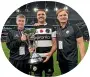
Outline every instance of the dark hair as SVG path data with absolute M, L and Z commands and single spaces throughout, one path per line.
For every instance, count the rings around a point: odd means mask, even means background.
M 37 13 L 40 11 L 42 11 L 46 13 L 47 15 L 47 12 L 43 9 L 38 9 Z

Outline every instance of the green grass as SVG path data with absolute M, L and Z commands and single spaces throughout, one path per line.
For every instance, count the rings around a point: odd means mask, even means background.
M 57 53 L 56 51 L 53 56 L 54 60 L 54 71 L 53 76 L 56 76 L 61 75 L 61 72 L 60 72 L 58 64 L 56 55 Z M 9 49 L 7 47 L 5 42 L 2 42 L 2 47 L 5 54 L 8 59 L 9 59 Z M 90 43 L 86 42 L 85 43 L 86 52 L 88 48 L 88 44 Z M 78 64 L 80 61 L 80 52 L 78 52 Z M 78 49 L 78 51 L 79 51 L 79 50 Z
M 5 42 L 2 42 L 2 47 L 5 54 L 8 59 L 9 59 L 9 49 L 7 47 Z

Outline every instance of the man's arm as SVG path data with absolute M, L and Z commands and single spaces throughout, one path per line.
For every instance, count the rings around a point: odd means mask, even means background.
M 45 58 L 44 62 L 47 62 L 49 59 L 53 54 L 56 50 L 57 46 L 56 42 L 56 38 L 52 38 L 52 47 L 50 51 L 51 52 L 45 53 L 46 59 Z
M 85 54 L 85 48 L 84 44 L 83 35 L 81 31 L 78 26 L 74 25 L 71 27 L 73 27 L 75 34 L 76 40 L 80 50 L 81 60 L 82 60 Z
M 80 50 L 81 60 L 82 60 L 85 55 L 85 49 L 83 37 L 80 37 L 75 40 L 77 40 L 77 44 L 78 44 Z

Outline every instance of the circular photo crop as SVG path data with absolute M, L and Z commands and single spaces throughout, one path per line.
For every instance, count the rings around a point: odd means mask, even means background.
M 65 74 L 75 68 L 80 62 L 84 57 L 87 51 L 89 43 L 89 34 L 88 29 L 83 19 L 82 18 L 75 10 L 68 6 L 64 4 L 56 2 L 48 1 L 39 1 L 35 2 L 29 3 L 20 7 L 13 12 L 4 24 L 1 36 L 1 41 L 3 50 L 5 54 L 5 55 L 12 65 L 23 73 L 34 76 L 42 77 L 46 77 L 57 76 Z

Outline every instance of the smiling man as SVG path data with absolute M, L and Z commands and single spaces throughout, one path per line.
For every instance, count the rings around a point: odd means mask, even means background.
M 30 69 L 28 62 L 28 58 L 29 60 L 30 54 L 28 48 L 28 46 L 25 41 L 27 40 L 26 36 L 23 34 L 22 33 L 24 29 L 25 21 L 26 23 L 26 18 L 23 14 L 19 14 L 16 18 L 17 29 L 11 30 L 8 32 L 7 40 L 7 44 L 6 42 L 8 49 L 9 47 L 10 53 L 9 61 L 18 69 L 23 72 L 27 74 L 29 74 L 29 67 Z
M 59 66 L 62 74 L 66 73 L 71 70 L 75 67 L 77 66 L 78 62 L 78 54 L 77 43 L 78 45 L 80 50 L 81 58 L 82 60 L 85 54 L 85 50 L 83 37 L 81 32 L 79 28 L 75 25 L 71 25 L 68 20 L 69 11 L 68 13 L 68 11 L 63 9 L 59 9 L 56 13 L 58 21 L 59 21 L 59 26 L 57 28 L 57 51 L 58 55 L 57 53 L 58 58 Z
M 35 67 L 38 69 L 34 71 L 35 76 L 42 77 L 42 72 L 45 71 L 45 77 L 51 77 L 54 71 L 53 62 L 53 54 L 56 49 L 56 32 L 52 25 L 50 25 L 47 23 L 46 22 L 46 11 L 42 9 L 39 9 L 37 12 L 37 23 L 33 24 L 36 26 L 36 33 L 35 33 L 37 48 L 36 49 L 36 53 L 39 53 L 44 55 L 43 58 L 43 63 L 39 64 L 35 66 Z

